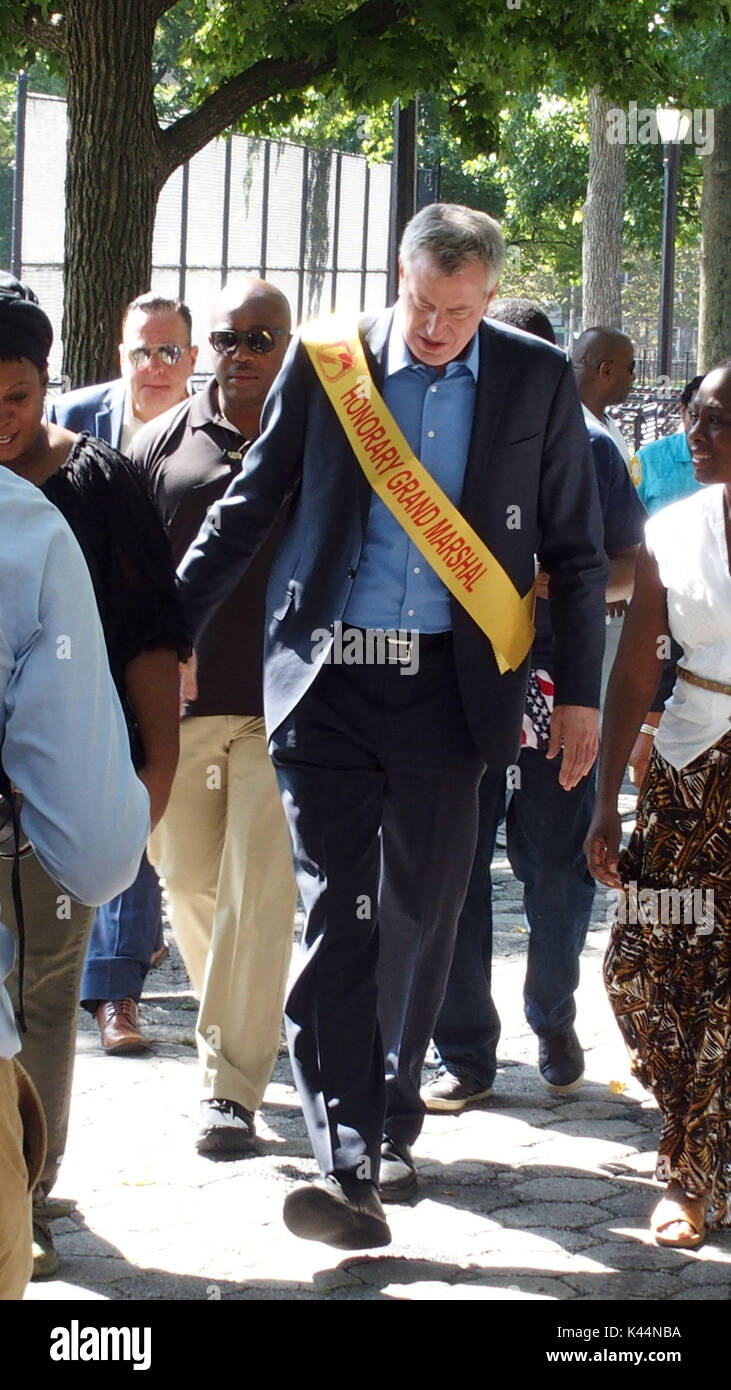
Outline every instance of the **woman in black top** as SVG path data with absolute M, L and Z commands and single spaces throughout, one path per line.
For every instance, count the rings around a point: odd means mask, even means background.
M 142 474 L 125 458 L 98 439 L 72 433 L 43 419 L 52 328 L 31 291 L 10 276 L 0 273 L 0 463 L 40 488 L 65 516 L 83 552 L 90 571 L 106 640 L 110 667 L 127 720 L 134 764 L 150 795 L 151 826 L 158 822 L 167 803 L 178 757 L 179 664 L 191 651 L 176 593 L 174 572 L 167 539 Z M 56 1266 L 44 1203 L 55 1179 L 65 1143 L 73 1068 L 79 983 L 95 909 L 71 903 L 48 878 L 33 855 L 21 860 L 21 883 L 25 917 L 26 953 L 23 999 L 27 1030 L 23 1035 L 23 1064 L 38 1088 L 47 1118 L 48 1154 L 38 1191 L 43 1201 L 34 1203 L 34 1240 L 51 1257 L 39 1269 L 51 1274 Z M 11 902 L 9 862 L 0 863 L 0 899 Z M 59 659 L 74 659 L 63 633 L 58 634 Z

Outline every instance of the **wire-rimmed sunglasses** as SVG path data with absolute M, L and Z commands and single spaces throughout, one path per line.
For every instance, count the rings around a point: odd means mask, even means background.
M 155 347 L 139 346 L 128 349 L 126 354 L 129 362 L 136 370 L 147 364 L 152 356 L 157 355 L 162 363 L 169 367 L 177 365 L 180 361 L 185 349 L 173 343 L 165 343 Z
M 269 353 L 274 350 L 276 343 L 276 337 L 287 334 L 287 330 L 283 328 L 270 329 L 262 328 L 242 331 L 229 329 L 214 330 L 210 333 L 209 340 L 211 347 L 217 354 L 224 355 L 233 353 L 239 346 L 243 342 L 250 352 L 261 355 Z

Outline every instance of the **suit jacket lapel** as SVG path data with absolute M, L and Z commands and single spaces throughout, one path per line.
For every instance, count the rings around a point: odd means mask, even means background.
M 479 329 L 480 356 L 474 416 L 463 488 L 460 504 L 460 509 L 468 520 L 474 481 L 485 469 L 491 448 L 497 432 L 506 397 L 508 372 L 505 353 L 500 351 L 500 341 L 483 320 Z
M 124 406 L 126 394 L 126 382 L 121 379 L 114 382 L 103 403 L 96 414 L 96 425 L 95 430 L 97 437 L 102 438 L 116 449 L 120 449 L 124 417 Z
M 386 354 L 389 334 L 394 310 L 390 308 L 370 321 L 366 320 L 362 325 L 362 339 L 365 353 L 375 386 L 381 393 L 385 374 Z

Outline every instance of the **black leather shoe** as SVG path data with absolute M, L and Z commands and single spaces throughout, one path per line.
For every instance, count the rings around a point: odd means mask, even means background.
M 584 1054 L 575 1031 L 572 1027 L 564 1032 L 548 1037 L 539 1037 L 539 1071 L 544 1084 L 550 1092 L 558 1094 L 571 1092 L 579 1087 L 583 1079 L 584 1071 Z
M 382 1141 L 379 1186 L 382 1201 L 390 1203 L 406 1202 L 415 1196 L 418 1184 L 417 1174 L 409 1146 L 386 1138 Z
M 211 1098 L 201 1101 L 201 1119 L 196 1140 L 196 1148 L 200 1155 L 226 1155 L 230 1157 L 243 1156 L 250 1154 L 256 1143 L 255 1118 L 253 1113 L 234 1101 L 223 1098 Z
M 297 1188 L 285 1198 L 283 1213 L 284 1221 L 288 1230 L 300 1238 L 320 1241 L 341 1250 L 356 1250 L 390 1245 L 391 1235 L 377 1189 L 373 1182 L 351 1178 L 347 1184 L 347 1193 L 341 1181 L 330 1175 L 311 1183 Z

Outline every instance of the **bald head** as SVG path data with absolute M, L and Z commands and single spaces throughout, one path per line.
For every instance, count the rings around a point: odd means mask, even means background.
M 262 279 L 246 276 L 231 280 L 223 287 L 214 303 L 211 314 L 211 328 L 221 327 L 220 316 L 235 312 L 245 306 L 252 310 L 257 303 L 263 312 L 273 312 L 277 314 L 277 325 L 285 327 L 288 333 L 291 331 L 291 313 L 287 298 L 277 287 Z
M 600 418 L 608 406 L 619 404 L 625 400 L 631 389 L 634 377 L 634 348 L 630 338 L 618 330 L 597 326 L 583 332 L 575 346 L 572 358 L 580 396 L 589 409 Z
M 248 439 L 258 435 L 260 413 L 267 395 L 280 369 L 290 339 L 291 315 L 287 298 L 278 288 L 256 277 L 242 277 L 228 282 L 217 297 L 211 313 L 211 344 L 215 377 L 218 384 L 220 405 L 226 418 Z

